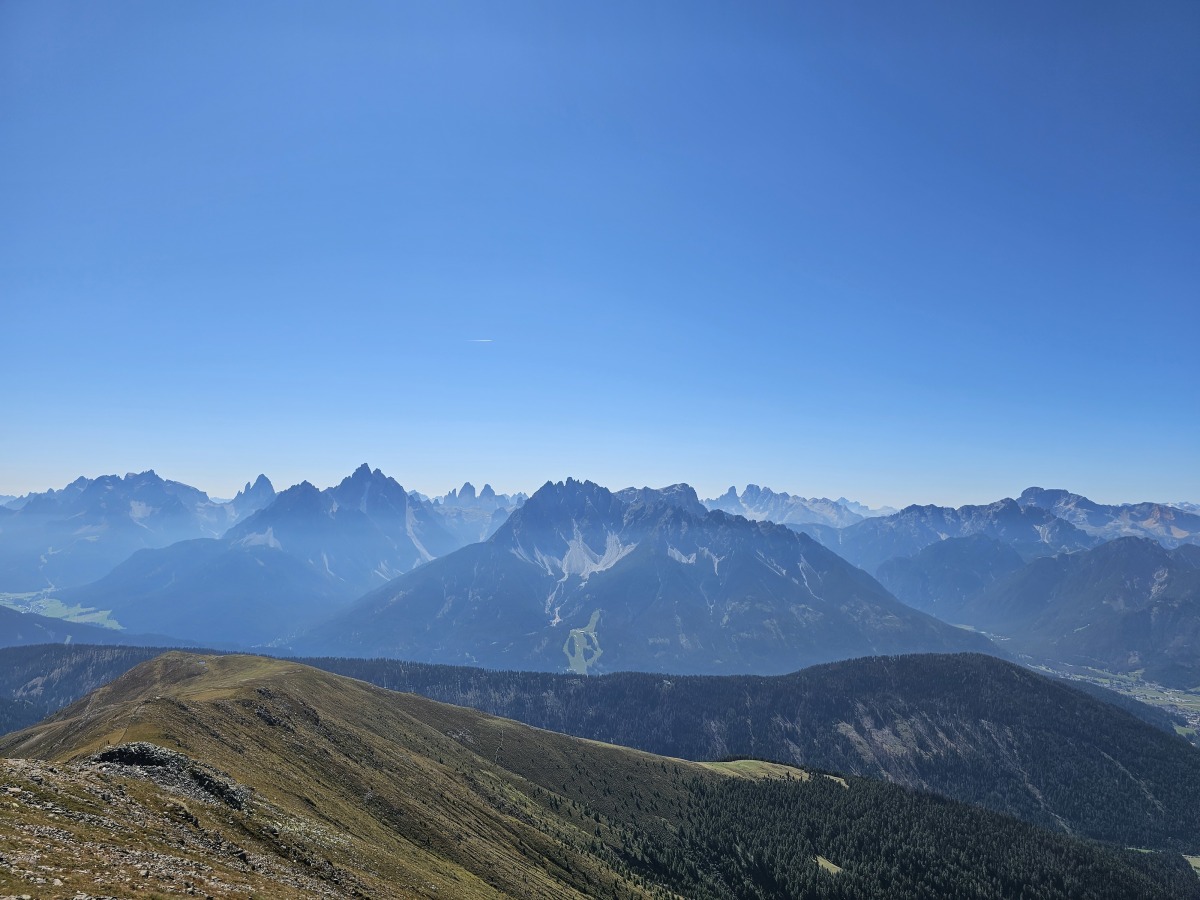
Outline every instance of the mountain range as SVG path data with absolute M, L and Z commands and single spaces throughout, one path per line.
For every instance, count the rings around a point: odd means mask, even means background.
M 364 464 L 335 486 L 321 491 L 306 481 L 279 493 L 272 502 L 227 530 L 220 539 L 192 540 L 134 554 L 96 582 L 56 593 L 63 604 L 106 610 L 126 629 L 184 635 L 209 644 L 243 646 L 268 643 L 329 615 L 334 609 L 422 563 L 461 546 L 464 540 L 453 532 L 431 504 L 413 499 L 395 480 Z
M 0 509 L 0 592 L 29 592 L 80 585 L 100 577 L 139 549 L 163 547 L 181 540 L 217 536 L 275 498 L 274 489 L 263 475 L 229 503 L 215 503 L 202 491 L 181 483 L 162 479 L 152 470 L 136 474 L 77 479 L 62 489 L 27 495 Z
M 653 671 L 778 673 L 811 663 L 872 653 L 990 649 L 983 639 L 914 614 L 914 610 L 994 636 L 1003 650 L 1055 666 L 1084 665 L 1121 673 L 1149 672 L 1173 685 L 1195 686 L 1197 617 L 1187 563 L 1200 515 L 1162 504 L 1103 505 L 1066 491 L 1029 488 L 1016 499 L 965 507 L 911 506 L 887 516 L 846 500 L 811 500 L 753 485 L 703 503 L 688 485 L 611 491 L 572 480 L 543 488 L 531 510 L 524 494 L 504 495 L 469 484 L 429 500 L 366 464 L 324 491 L 305 481 L 279 493 L 263 475 L 226 503 L 150 472 L 88 479 L 0 506 L 0 589 L 2 602 L 46 619 L 5 620 L 0 643 L 22 643 L 34 635 L 100 642 L 135 639 L 88 631 L 88 623 L 118 625 L 122 634 L 172 636 L 171 643 L 239 648 L 267 646 L 311 653 L 414 655 L 425 660 L 595 672 L 631 667 Z M 1151 561 L 1155 548 L 1121 552 L 1107 545 L 1132 534 L 1184 555 Z M 772 516 L 833 552 L 782 534 Z M 1071 569 L 1068 586 L 1051 589 L 1049 573 Z M 1093 567 L 1065 561 L 1090 554 L 1110 561 Z M 1045 588 L 1042 613 L 1029 613 L 1029 599 Z M 876 577 L 878 582 L 844 566 L 833 553 Z M 69 618 L 80 630 L 73 634 L 50 616 Z M 1166 578 L 1151 597 L 1145 584 Z M 848 522 L 843 528 L 801 518 Z M 1086 598 L 1105 595 L 1099 608 Z
M 636 669 L 678 672 L 783 672 L 811 663 L 872 653 L 987 649 L 985 640 L 919 613 L 896 601 L 879 583 L 806 536 L 785 527 L 706 510 L 689 486 L 613 492 L 593 483 L 569 480 L 541 487 L 490 539 L 439 558 L 363 597 L 352 608 L 288 644 L 294 651 L 309 654 L 392 656 L 431 661 L 584 672 Z
M 1121 673 L 1141 673 L 1147 679 L 1178 688 L 1196 688 L 1200 677 L 1200 547 L 1185 544 L 1169 550 L 1151 539 L 1130 537 L 1107 542 L 1086 552 L 1039 559 L 966 600 L 953 618 L 1004 637 L 1004 645 L 1036 659 Z
M 463 544 L 485 540 L 495 532 L 513 510 L 523 505 L 528 496 L 523 493 L 509 495 L 496 493 L 488 483 L 477 493 L 471 482 L 466 482 L 460 489 L 452 490 L 445 495 L 433 499 L 432 503 L 441 516 L 446 527 L 458 536 Z
M 890 516 L 871 518 L 843 528 L 814 525 L 795 525 L 790 527 L 810 535 L 854 564 L 874 574 L 886 560 L 914 555 L 926 547 L 943 540 L 980 535 L 998 540 L 1013 548 L 1025 559 L 1090 548 L 1101 540 L 1036 506 L 1022 506 L 1012 499 L 1004 499 L 991 504 L 962 506 L 956 509 L 931 505 L 908 507 Z
M 488 485 L 477 495 L 470 483 L 432 502 L 405 491 L 393 480 L 364 465 L 339 484 L 320 492 L 306 481 L 279 494 L 263 474 L 230 501 L 220 503 L 194 487 L 161 478 L 154 472 L 76 480 L 64 488 L 12 498 L 0 508 L 0 593 L 19 594 L 77 588 L 106 576 L 138 550 L 164 548 L 183 541 L 209 539 L 244 545 L 279 543 L 272 529 L 282 528 L 289 535 L 289 553 L 325 573 L 348 596 L 354 596 L 434 556 L 489 536 L 526 497 L 498 495 Z M 326 570 L 325 561 L 339 555 L 341 564 Z M 348 551 L 349 544 L 361 544 L 360 552 Z M 141 568 L 159 568 L 162 564 L 142 563 Z M 177 549 L 175 559 L 188 555 Z
M 371 896 L 700 898 L 834 896 L 841 898 L 957 896 L 1014 897 L 1036 885 L 1039 898 L 1196 898 L 1200 884 L 1179 854 L 1133 852 L 1055 834 L 1008 817 L 868 779 L 754 761 L 700 764 L 560 735 L 281 661 L 171 653 L 140 665 L 42 724 L 0 741 L 0 769 L 6 787 L 0 891 L 11 894 L 132 896 L 179 892 L 212 896 Z
M 913 555 L 893 557 L 880 564 L 876 570 L 877 579 L 903 602 L 950 622 L 961 622 L 962 610 L 966 602 L 996 581 L 1018 571 L 1026 565 L 1026 560 L 1009 544 L 982 533 L 965 537 L 952 537 L 929 544 Z
M 365 464 L 329 489 L 303 482 L 278 493 L 263 475 L 228 502 L 150 473 L 88 479 L 0 506 L 0 644 L 0 687 L 0 732 L 52 717 L 0 740 L 4 786 L 0 896 L 263 895 L 650 897 L 1200 896 L 1199 884 L 1177 854 L 1200 850 L 1200 755 L 1187 702 L 1200 680 L 1200 515 L 1179 505 L 1097 503 L 1066 491 L 1035 488 L 982 507 L 911 506 L 897 512 L 780 494 L 754 485 L 705 502 L 688 485 L 610 490 L 588 481 L 549 482 L 529 497 L 464 486 L 431 500 Z M 1140 683 L 1183 712 L 1186 721 L 1093 687 L 1086 693 L 998 657 L 1006 656 L 1080 676 Z M 152 645 L 188 643 L 326 656 L 296 661 L 161 652 Z
M 824 498 L 807 498 L 773 491 L 750 483 L 739 496 L 733 485 L 721 497 L 702 501 L 707 508 L 745 517 L 752 520 L 766 520 L 781 524 L 804 524 L 815 523 L 838 527 L 844 527 L 874 516 L 888 515 L 896 511 L 890 508 L 874 510 L 841 497 L 835 501 Z
M 1035 559 L 1025 564 L 1011 547 L 981 535 L 934 543 L 910 558 L 893 558 L 878 568 L 879 579 L 901 600 L 939 618 L 987 632 L 1007 651 L 1060 667 L 1077 666 L 1114 673 L 1139 674 L 1151 681 L 1178 688 L 1196 688 L 1200 678 L 1200 547 L 1186 543 L 1170 548 L 1150 538 L 1128 537 L 1105 541 L 1090 550 Z
M 1147 502 L 1132 504 L 1110 505 L 1096 503 L 1083 496 L 1060 489 L 1048 490 L 1032 486 L 1023 492 L 1016 501 L 1023 506 L 1035 506 L 1048 511 L 1088 533 L 1106 540 L 1132 536 L 1150 538 L 1170 548 L 1185 543 L 1200 544 L 1200 510 L 1193 508 L 1178 508 L 1165 504 Z

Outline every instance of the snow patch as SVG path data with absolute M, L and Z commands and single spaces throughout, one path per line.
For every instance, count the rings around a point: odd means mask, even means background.
M 708 548 L 700 548 L 697 554 L 701 554 L 709 558 L 712 562 L 714 571 L 714 575 L 719 575 L 719 564 L 724 558 L 715 554 Z
M 622 545 L 618 536 L 610 531 L 607 536 L 604 555 L 597 554 L 585 544 L 576 525 L 574 538 L 568 543 L 568 550 L 562 559 L 561 567 L 564 575 L 577 575 L 585 579 L 593 573 L 609 569 L 636 547 L 636 543 Z
M 553 576 L 561 576 L 560 581 L 572 575 L 585 579 L 592 574 L 609 569 L 636 548 L 637 543 L 623 544 L 615 533 L 608 532 L 604 553 L 598 554 L 585 543 L 576 524 L 573 537 L 567 541 L 566 553 L 560 558 L 546 553 L 535 547 L 532 553 L 519 545 L 509 551 L 518 558 L 540 567 Z M 548 602 L 545 610 L 549 613 L 550 607 Z
M 772 559 L 768 559 L 761 551 L 757 551 L 757 555 L 761 561 L 777 574 L 786 578 L 786 570 Z
M 547 573 L 552 576 L 556 576 L 561 566 L 561 560 L 557 557 L 549 556 L 545 554 L 539 549 L 537 549 L 533 560 L 531 561 L 545 569 Z
M 812 588 L 808 578 L 807 570 L 811 570 L 817 577 L 819 582 L 820 576 L 811 566 L 806 559 L 802 555 L 799 570 L 805 587 L 811 596 L 818 601 L 825 602 L 823 597 L 816 593 Z
M 1153 577 L 1153 581 L 1148 599 L 1154 599 L 1167 587 L 1169 575 L 1169 570 L 1165 568 L 1161 568 L 1154 573 Z
M 546 555 L 539 549 L 535 549 L 532 556 L 522 545 L 517 545 L 509 550 L 513 555 L 525 562 L 535 565 L 544 570 L 548 575 L 556 576 L 560 567 L 560 560 L 556 557 Z M 547 606 L 547 613 L 550 607 Z
M 406 505 L 406 534 L 412 542 L 420 555 L 423 562 L 430 562 L 434 557 L 424 546 L 415 533 L 414 525 L 415 517 L 413 505 Z
M 262 533 L 254 533 L 246 536 L 239 542 L 244 546 L 266 546 L 273 549 L 282 549 L 281 543 L 275 538 L 272 527 L 268 527 L 266 531 Z
M 553 607 L 554 611 L 554 618 L 550 624 L 555 625 L 560 621 L 559 612 L 561 605 L 557 606 L 555 604 L 556 599 L 562 584 L 560 581 L 547 596 L 544 606 L 544 614 L 549 615 Z
M 694 552 L 686 556 L 674 546 L 668 546 L 668 556 L 673 559 L 682 564 L 695 565 L 697 554 Z
M 135 500 L 130 502 L 130 515 L 135 521 L 139 521 L 150 516 L 159 510 L 143 502 Z
M 372 572 L 385 582 L 390 581 L 396 577 L 399 573 L 395 572 L 389 564 L 385 561 L 381 561 L 380 565 Z

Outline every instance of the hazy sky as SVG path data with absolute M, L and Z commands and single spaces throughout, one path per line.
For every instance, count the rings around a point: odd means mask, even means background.
M 324 487 L 367 460 L 410 488 L 439 493 L 467 479 L 514 491 L 572 475 L 614 486 L 692 482 L 705 496 L 749 481 L 804 495 L 845 495 L 874 503 L 990 501 L 1033 484 L 1071 488 L 1103 501 L 1200 498 L 1200 3 L 573 3 L 60 3 L 10 0 L 0 8 L 0 493 L 40 490 L 87 475 L 150 469 L 225 496 L 262 470 L 281 487 L 306 478 Z

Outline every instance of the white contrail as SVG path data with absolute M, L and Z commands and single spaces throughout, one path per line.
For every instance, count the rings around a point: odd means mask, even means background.
M 489 343 L 493 342 L 493 339 L 467 339 L 468 342 L 481 343 Z

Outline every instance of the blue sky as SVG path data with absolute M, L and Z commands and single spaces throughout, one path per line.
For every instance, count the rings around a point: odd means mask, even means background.
M 572 475 L 616 486 L 692 482 L 705 496 L 749 481 L 804 495 L 849 496 L 873 503 L 984 502 L 1034 485 L 1067 487 L 1101 500 L 1200 499 L 1200 5 L 1189 3 L 818 4 L 584 3 L 64 4 L 39 0 L 0 4 L 0 423 L 0 493 L 24 493 L 87 475 L 150 469 L 225 496 L 262 470 L 278 483 L 333 483 L 365 459 L 411 488 L 439 493 L 466 480 L 515 491 Z

